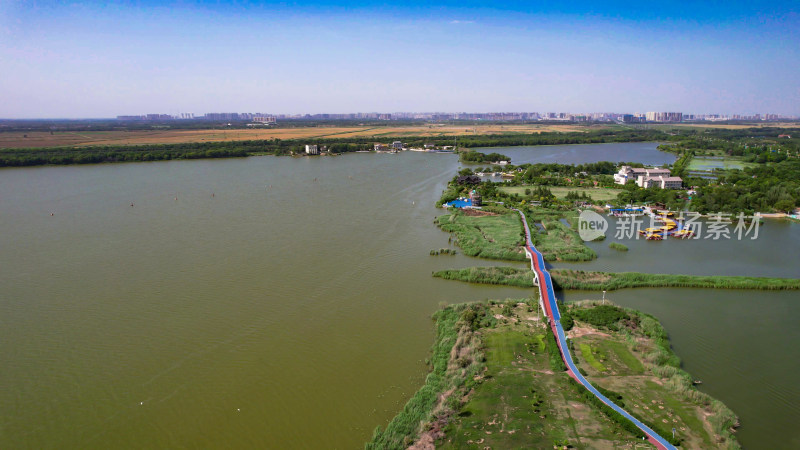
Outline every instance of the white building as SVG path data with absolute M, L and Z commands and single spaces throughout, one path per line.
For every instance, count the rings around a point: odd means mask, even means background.
M 319 150 L 318 145 L 307 145 L 309 144 L 305 145 L 305 153 L 311 155 L 319 155 Z
M 635 168 L 626 165 L 621 167 L 618 173 L 614 175 L 614 179 L 617 184 L 625 185 L 630 180 L 637 181 L 640 176 L 649 177 L 655 177 L 662 176 L 669 177 L 671 174 L 668 169 L 656 168 Z
M 638 176 L 636 183 L 639 187 L 647 188 L 655 186 L 664 189 L 680 189 L 682 186 L 682 180 L 680 177 L 662 176 L 653 177 L 647 176 Z
M 394 148 L 396 150 L 401 150 L 403 149 L 403 145 L 401 141 L 394 141 L 392 144 L 392 148 Z
M 618 173 L 614 175 L 615 183 L 624 185 L 630 180 L 634 180 L 638 186 L 645 188 L 656 186 L 662 189 L 680 189 L 682 186 L 682 179 L 679 177 L 672 177 L 669 169 L 655 168 L 634 168 L 630 166 L 622 166 Z

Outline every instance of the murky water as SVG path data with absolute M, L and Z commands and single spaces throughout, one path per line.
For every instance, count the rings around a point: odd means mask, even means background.
M 638 162 L 650 165 L 672 164 L 677 157 L 673 154 L 659 151 L 655 148 L 660 144 L 652 142 L 633 142 L 629 143 L 581 144 L 538 146 L 477 148 L 476 150 L 486 153 L 496 152 L 511 157 L 511 163 L 517 165 L 527 163 L 545 163 L 578 164 L 603 161 L 620 162 Z
M 433 332 L 430 316 L 440 303 L 527 296 L 529 290 L 464 284 L 431 278 L 432 270 L 492 263 L 462 256 L 428 256 L 429 250 L 448 246 L 447 235 L 432 225 L 434 201 L 458 166 L 455 156 L 406 153 L 395 155 L 358 154 L 332 158 L 255 158 L 0 170 L 0 448 L 150 448 L 154 447 L 297 448 L 360 448 L 375 426 L 385 424 L 423 381 Z M 639 290 L 613 294 L 616 301 L 656 314 L 664 321 L 687 368 L 705 381 L 704 388 L 740 413 L 745 423 L 741 437 L 753 446 L 767 438 L 782 444 L 798 432 L 782 423 L 800 418 L 787 404 L 798 399 L 791 389 L 798 353 L 792 344 L 790 321 L 800 313 L 798 293 L 766 293 L 709 291 L 657 290 L 658 296 Z M 763 256 L 748 254 L 737 271 L 750 266 L 768 274 L 760 260 L 791 261 L 771 256 L 793 247 L 774 248 L 765 242 Z M 706 254 L 698 252 L 678 263 L 704 270 Z M 692 313 L 708 326 L 700 333 L 681 318 Z M 640 252 L 633 247 L 614 267 L 625 267 Z M 797 242 L 794 228 L 787 225 L 784 243 Z M 754 396 L 778 408 L 755 408 Z M 724 317 L 700 307 L 714 304 Z M 750 368 L 735 376 L 733 363 Z M 728 298 L 736 300 L 733 309 L 720 306 Z M 762 358 L 768 358 L 771 370 L 762 370 Z M 762 302 L 775 308 L 758 313 Z

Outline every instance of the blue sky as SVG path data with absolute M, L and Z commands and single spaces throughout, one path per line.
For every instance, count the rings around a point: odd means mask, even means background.
M 516 111 L 611 112 L 678 111 L 697 113 L 760 113 L 800 114 L 800 2 L 714 2 L 568 2 L 507 2 L 499 6 L 486 1 L 386 2 L 158 2 L 36 2 L 0 0 L 0 117 L 111 117 L 121 114 L 240 111 L 282 113 L 432 111 Z

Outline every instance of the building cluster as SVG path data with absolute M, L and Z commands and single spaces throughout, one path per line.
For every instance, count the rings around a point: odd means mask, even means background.
M 255 113 L 208 113 L 196 116 L 194 113 L 179 113 L 177 114 L 155 114 L 133 115 L 124 115 L 116 116 L 117 120 L 132 121 L 158 121 L 181 120 L 199 120 L 222 121 L 237 121 L 235 122 L 247 121 L 259 124 L 275 124 L 277 121 L 277 117 L 269 114 Z
M 681 189 L 683 180 L 679 177 L 672 177 L 669 169 L 657 168 L 636 168 L 625 165 L 620 168 L 618 173 L 614 175 L 614 179 L 617 184 L 625 185 L 629 180 L 634 180 L 637 185 L 644 188 L 657 187 L 664 189 Z
M 137 121 L 193 120 L 207 120 L 231 122 L 240 122 L 247 121 L 257 125 L 266 125 L 273 124 L 280 120 L 315 120 L 319 121 L 332 120 L 411 120 L 444 121 L 464 120 L 471 121 L 535 121 L 558 122 L 612 122 L 633 124 L 638 123 L 672 123 L 698 121 L 763 121 L 798 120 L 798 116 L 789 116 L 769 113 L 748 115 L 694 114 L 686 114 L 679 112 L 611 113 L 607 112 L 600 113 L 532 112 L 449 113 L 437 112 L 354 113 L 338 114 L 284 114 L 240 113 L 232 112 L 230 113 L 207 113 L 203 115 L 196 115 L 192 113 L 128 115 L 117 116 L 118 120 Z

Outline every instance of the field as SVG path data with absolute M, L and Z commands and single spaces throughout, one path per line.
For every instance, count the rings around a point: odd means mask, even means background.
M 531 209 L 526 211 L 528 222 L 531 227 L 531 239 L 534 245 L 542 254 L 546 261 L 589 261 L 597 257 L 596 252 L 588 247 L 573 228 L 564 223 L 567 219 L 567 215 L 571 215 L 572 223 L 576 222 L 577 214 L 557 211 L 538 209 Z
M 549 350 L 555 341 L 543 338 L 551 333 L 527 303 L 509 301 L 492 305 L 491 312 L 497 320 L 496 325 L 479 329 L 485 350 L 485 370 L 466 402 L 446 421 L 447 425 L 436 441 L 437 447 L 448 449 L 463 448 L 619 448 L 650 448 L 584 398 L 585 392 L 549 360 Z M 723 405 L 673 378 L 689 376 L 669 364 L 678 364 L 677 358 L 659 344 L 664 329 L 652 318 L 627 309 L 622 315 L 630 326 L 622 333 L 576 321 L 569 335 L 574 344 L 577 365 L 595 385 L 605 389 L 606 395 L 666 435 L 674 428 L 683 448 L 739 448 L 726 429 L 722 437 L 716 431 L 736 417 Z M 591 314 L 596 305 L 588 303 L 573 306 Z M 670 353 L 658 361 L 663 351 Z
M 709 158 L 697 156 L 691 159 L 687 169 L 691 171 L 710 171 L 714 169 L 742 169 L 746 167 L 755 167 L 759 164 L 745 162 L 739 159 L 729 158 Z
M 245 129 L 182 130 L 178 129 L 68 132 L 64 131 L 44 132 L 0 132 L 0 148 L 23 148 L 72 146 L 79 147 L 105 145 L 170 144 L 180 143 L 282 139 L 348 138 L 363 137 L 382 139 L 415 136 L 447 136 L 470 135 L 534 133 L 554 131 L 563 132 L 573 132 L 595 130 L 605 128 L 600 126 L 525 124 L 455 125 L 426 124 L 415 126 L 322 126 L 285 128 Z
M 609 129 L 623 130 L 631 127 L 614 124 L 585 125 L 577 124 L 494 124 L 446 124 L 341 126 L 329 125 L 288 127 L 284 126 L 254 129 L 216 129 L 204 130 L 167 128 L 147 130 L 81 131 L 52 131 L 0 132 L 0 148 L 24 148 L 69 146 L 80 147 L 103 145 L 126 145 L 159 144 L 281 139 L 351 138 L 360 137 L 380 139 L 402 138 L 412 136 L 452 136 L 473 135 L 532 134 L 546 132 L 582 132 Z M 676 128 L 700 128 L 743 129 L 757 127 L 774 127 L 799 128 L 800 124 L 794 123 L 721 124 L 680 124 L 646 125 L 652 128 L 666 131 Z
M 692 128 L 715 129 L 738 129 L 761 128 L 770 128 L 774 127 L 779 128 L 800 128 L 800 124 L 797 122 L 769 122 L 765 123 L 749 123 L 741 124 L 737 123 L 733 124 L 723 123 L 692 123 L 670 124 L 663 124 L 651 125 L 658 129 L 663 129 L 667 130 L 671 128 Z
M 546 186 L 552 193 L 557 198 L 562 200 L 566 198 L 567 193 L 571 191 L 578 192 L 579 195 L 585 193 L 597 202 L 605 202 L 615 200 L 622 189 L 604 188 L 588 188 L 572 187 L 550 186 Z M 505 186 L 500 188 L 504 192 L 511 194 L 518 194 L 525 197 L 525 189 L 529 189 L 533 190 L 537 186 Z
M 436 219 L 436 223 L 442 230 L 455 235 L 455 242 L 467 256 L 475 256 L 490 259 L 497 259 L 517 261 L 524 261 L 526 257 L 523 247 L 523 230 L 521 221 L 517 213 L 507 213 L 502 215 L 470 216 L 460 211 L 440 216 Z
M 501 318 L 495 328 L 482 330 L 485 348 L 486 368 L 481 381 L 444 431 L 445 436 L 437 441 L 437 448 L 451 449 L 464 448 L 553 448 L 555 443 L 581 448 L 616 448 L 635 445 L 637 440 L 597 410 L 583 402 L 577 390 L 564 372 L 553 372 L 546 347 L 555 343 L 544 338 L 549 330 L 535 319 L 536 312 L 523 303 L 508 308 L 495 305 L 491 312 Z

